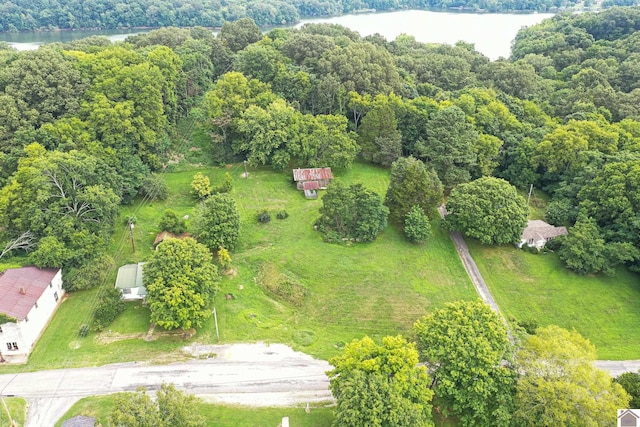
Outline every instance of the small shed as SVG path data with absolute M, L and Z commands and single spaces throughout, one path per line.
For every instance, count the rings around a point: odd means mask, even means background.
M 61 425 L 63 427 L 94 427 L 96 423 L 96 418 L 82 415 L 78 415 L 64 421 Z
M 326 189 L 333 177 L 331 168 L 317 168 L 293 169 L 293 178 L 298 190 L 311 190 L 314 188 L 304 188 L 305 183 L 309 183 L 308 185 L 317 185 L 317 189 Z M 317 184 L 310 184 L 315 183 Z
M 530 247 L 535 247 L 539 249 L 543 248 L 548 241 L 559 236 L 568 234 L 566 227 L 559 227 L 553 226 L 541 220 L 529 220 L 527 226 L 524 230 L 518 247 L 522 248 L 525 244 Z
M 167 231 L 162 231 L 156 235 L 154 242 L 154 247 L 158 248 L 157 247 L 160 243 L 168 239 L 172 238 L 183 239 L 189 237 L 193 237 L 188 233 L 182 233 L 177 235 L 171 232 Z
M 124 300 L 140 300 L 145 298 L 147 294 L 147 291 L 143 284 L 143 265 L 146 263 L 139 263 L 135 264 L 131 264 L 125 265 L 119 268 L 116 280 L 115 287 L 121 291 L 123 301 Z

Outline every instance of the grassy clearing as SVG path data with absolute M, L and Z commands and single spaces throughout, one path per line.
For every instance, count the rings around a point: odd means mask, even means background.
M 27 403 L 25 399 L 19 398 L 4 398 L 3 400 L 6 407 L 0 401 L 0 427 L 10 426 L 12 419 L 16 424 L 18 426 L 24 426 L 26 419 L 26 415 Z M 11 421 L 8 416 L 7 412 L 7 408 L 11 416 Z
M 579 276 L 566 269 L 554 254 L 530 254 L 510 246 L 488 247 L 467 239 L 470 250 L 483 276 L 502 311 L 507 317 L 519 320 L 536 320 L 540 326 L 554 324 L 569 329 L 573 328 L 596 344 L 599 359 L 625 360 L 638 358 L 640 354 L 640 312 L 636 306 L 640 298 L 640 283 L 638 276 L 620 268 L 614 277 L 600 276 Z
M 206 418 L 208 427 L 233 427 L 237 426 L 250 427 L 274 426 L 279 425 L 283 416 L 288 416 L 292 426 L 305 427 L 329 427 L 333 419 L 333 407 L 311 407 L 310 412 L 306 413 L 304 408 L 300 407 L 282 408 L 256 408 L 241 406 L 212 404 L 203 402 L 199 406 L 200 413 Z M 109 414 L 113 408 L 113 395 L 106 396 L 96 396 L 84 398 L 77 402 L 58 422 L 54 427 L 60 427 L 63 421 L 77 415 L 82 415 L 94 417 L 104 426 L 108 425 L 107 421 Z
M 190 194 L 192 176 L 199 170 L 209 176 L 215 187 L 228 171 L 234 179 L 233 195 L 238 204 L 242 220 L 241 239 L 232 256 L 232 270 L 223 277 L 220 294 L 215 303 L 222 342 L 256 341 L 281 342 L 320 358 L 328 358 L 338 353 L 348 341 L 367 335 L 377 338 L 390 334 L 410 334 L 415 320 L 447 302 L 460 299 L 470 300 L 477 298 L 447 234 L 440 232 L 434 223 L 435 235 L 423 246 L 410 245 L 398 230 L 390 226 L 372 243 L 343 246 L 323 243 L 321 235 L 312 228 L 322 201 L 305 199 L 292 183 L 289 174 L 263 170 L 250 170 L 249 179 L 242 179 L 242 164 L 225 167 L 197 169 L 167 173 L 166 178 L 171 190 L 170 198 L 161 202 L 137 202 L 122 209 L 110 251 L 115 257 L 117 266 L 147 259 L 151 254 L 159 220 L 166 209 L 171 208 L 181 216 L 192 215 L 196 202 Z M 152 342 L 142 340 L 149 326 L 147 309 L 132 303 L 107 331 L 81 338 L 76 335 L 81 325 L 88 322 L 98 298 L 98 290 L 75 292 L 65 301 L 32 354 L 28 365 L 23 367 L 0 367 L 0 372 L 94 365 L 134 360 L 173 361 L 185 358 L 178 349 L 188 343 L 178 335 L 167 335 L 157 329 Z M 362 182 L 382 195 L 388 184 L 388 170 L 357 164 L 352 169 L 335 173 L 346 183 Z M 260 266 L 268 265 L 297 284 L 287 298 L 265 289 L 259 284 Z M 202 343 L 217 343 L 214 322 L 210 318 L 191 340 Z M 272 212 L 273 220 L 265 225 L 256 222 L 255 211 L 265 208 Z M 135 253 L 132 247 L 125 218 L 131 215 L 137 219 L 134 231 Z M 280 221 L 275 214 L 284 208 L 290 216 Z M 112 286 L 116 273 L 115 269 L 104 286 Z M 225 299 L 225 294 L 233 294 L 233 299 Z M 300 297 L 302 286 L 307 291 Z

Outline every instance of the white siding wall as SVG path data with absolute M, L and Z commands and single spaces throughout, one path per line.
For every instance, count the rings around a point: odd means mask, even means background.
M 29 346 L 25 342 L 22 335 L 21 325 L 18 323 L 6 323 L 1 325 L 2 331 L 0 334 L 0 353 L 6 356 L 7 355 L 22 354 L 29 351 Z M 18 347 L 17 351 L 13 350 L 9 350 L 7 344 L 10 343 L 17 343 Z

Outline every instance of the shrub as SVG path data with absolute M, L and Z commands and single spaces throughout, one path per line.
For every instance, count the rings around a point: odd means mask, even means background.
M 169 189 L 167 184 L 163 175 L 152 173 L 145 177 L 140 188 L 139 193 L 150 200 L 164 200 L 168 197 Z
M 268 223 L 272 219 L 270 214 L 267 209 L 263 209 L 256 212 L 257 221 L 261 223 Z
M 211 193 L 217 194 L 224 193 L 228 193 L 232 191 L 232 180 L 231 176 L 228 171 L 227 173 L 226 171 L 224 180 L 222 184 L 214 189 Z
M 185 220 L 179 217 L 176 212 L 168 208 L 164 213 L 164 214 L 159 223 L 159 228 L 163 231 L 167 231 L 176 234 L 184 233 L 186 230 L 186 225 Z
M 124 302 L 121 299 L 121 295 L 119 290 L 110 286 L 103 291 L 93 315 L 91 330 L 98 332 L 103 330 L 113 322 L 116 318 L 125 308 Z
M 211 184 L 209 178 L 200 172 L 198 172 L 194 177 L 191 183 L 192 193 L 199 199 L 204 199 L 211 195 L 212 191 Z
M 281 210 L 276 214 L 276 218 L 281 220 L 284 219 L 288 218 L 289 215 L 287 211 L 285 210 Z
M 86 337 L 89 333 L 90 330 L 89 325 L 85 324 L 82 324 L 79 329 L 78 334 L 79 337 Z
M 429 219 L 420 206 L 414 204 L 410 209 L 405 218 L 405 224 L 404 231 L 405 235 L 410 242 L 418 244 L 425 242 L 432 234 Z

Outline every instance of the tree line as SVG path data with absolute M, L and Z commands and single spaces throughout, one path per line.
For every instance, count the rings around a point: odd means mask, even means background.
M 37 0 L 16 0 L 0 4 L 0 31 L 23 31 L 69 29 L 110 29 L 140 27 L 155 28 L 171 26 L 188 27 L 198 26 L 219 28 L 226 22 L 248 17 L 262 27 L 295 24 L 302 18 L 312 18 L 332 16 L 367 10 L 388 11 L 402 9 L 460 10 L 498 12 L 529 11 L 553 11 L 574 6 L 577 0 L 512 0 L 508 2 L 493 0 L 309 0 L 302 1 L 284 0 L 262 0 L 240 1 L 201 0 L 197 1 L 177 0 L 139 0 L 132 2 L 117 0 L 63 0 L 52 2 Z M 638 0 L 607 0 L 610 7 L 624 1 L 622 5 L 629 6 Z

